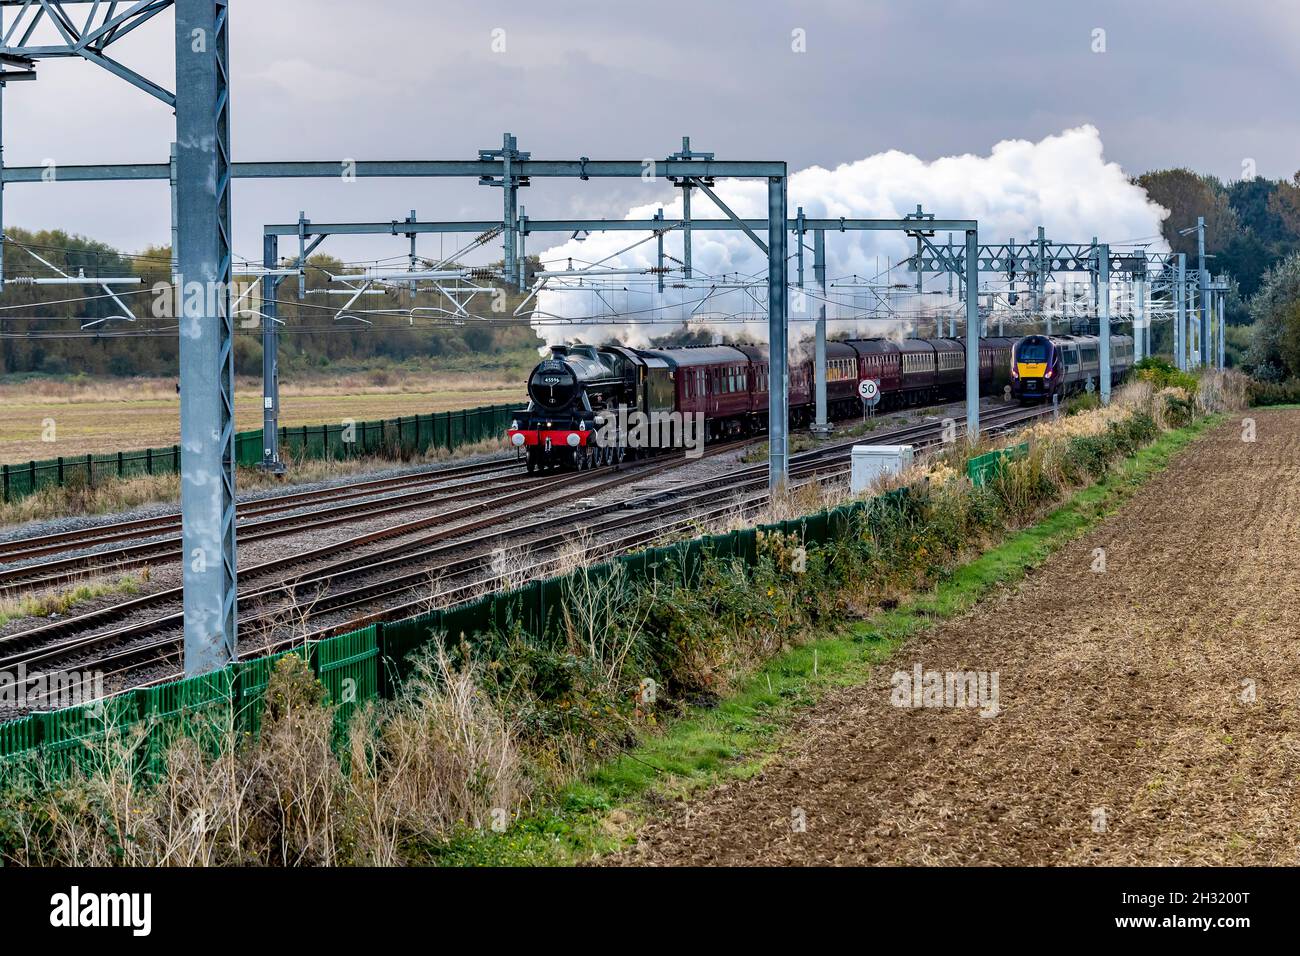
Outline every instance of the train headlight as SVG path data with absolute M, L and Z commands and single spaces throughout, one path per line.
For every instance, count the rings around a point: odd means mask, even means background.
M 511 438 L 512 443 L 516 446 L 522 446 L 525 442 L 525 436 L 521 433 L 516 432 Z
M 580 443 L 580 436 L 575 432 L 568 435 L 566 440 L 568 445 L 576 448 Z

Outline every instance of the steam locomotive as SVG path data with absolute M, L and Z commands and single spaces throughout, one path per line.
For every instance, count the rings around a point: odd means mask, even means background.
M 766 346 L 724 345 L 655 349 L 608 346 L 553 346 L 551 356 L 538 364 L 527 379 L 528 406 L 517 414 L 507 434 L 514 447 L 526 449 L 529 472 L 558 468 L 585 469 L 641 457 L 673 441 L 641 441 L 629 422 L 651 423 L 640 437 L 687 433 L 693 421 L 701 423 L 703 440 L 763 433 L 768 425 L 769 362 Z M 861 410 L 857 384 L 866 378 L 878 382 L 881 408 L 889 409 L 960 399 L 965 393 L 965 345 L 960 339 L 941 338 L 901 340 L 869 339 L 827 342 L 827 416 L 840 419 Z M 983 338 L 979 346 L 980 394 L 1002 394 L 1011 381 L 1012 338 Z M 792 429 L 810 424 L 815 414 L 814 376 L 811 357 L 790 363 L 788 421 Z

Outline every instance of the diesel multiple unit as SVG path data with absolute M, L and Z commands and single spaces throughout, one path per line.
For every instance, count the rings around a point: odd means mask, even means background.
M 1087 389 L 1089 381 L 1096 387 L 1100 385 L 1100 356 L 1101 342 L 1098 336 L 1057 336 L 1031 335 L 1018 340 L 1014 345 L 1010 369 L 1012 395 L 1023 404 L 1045 401 Z M 1110 373 L 1113 386 L 1132 368 L 1134 360 L 1134 342 L 1130 336 L 1111 335 Z

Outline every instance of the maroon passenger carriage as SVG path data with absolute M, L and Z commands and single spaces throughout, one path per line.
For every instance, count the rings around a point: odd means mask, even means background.
M 638 457 L 655 449 L 633 446 L 628 428 L 608 426 L 638 416 L 680 424 L 684 416 L 700 416 L 707 439 L 762 433 L 768 427 L 769 367 L 767 347 L 750 345 L 716 345 L 695 347 L 650 349 L 581 346 L 555 347 L 552 357 L 539 364 L 528 379 L 529 405 L 518 413 L 507 435 L 515 446 L 528 451 L 529 470 L 563 467 L 583 468 L 619 462 L 626 456 Z M 827 405 L 830 418 L 845 417 L 861 409 L 857 383 L 869 378 L 878 381 L 883 409 L 962 399 L 965 393 L 965 343 L 953 338 L 911 339 L 896 342 L 880 338 L 827 342 Z M 789 425 L 796 429 L 813 421 L 815 410 L 813 357 L 805 350 L 789 364 Z M 1010 382 L 1011 338 L 983 338 L 979 349 L 980 395 L 1000 395 Z

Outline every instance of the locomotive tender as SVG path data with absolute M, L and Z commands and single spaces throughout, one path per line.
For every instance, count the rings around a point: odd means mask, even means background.
M 769 371 L 767 347 L 741 344 L 657 349 L 578 345 L 553 347 L 551 357 L 539 363 L 528 378 L 529 405 L 518 413 L 507 434 L 514 447 L 528 449 L 527 470 L 597 467 L 647 455 L 652 449 L 630 437 L 624 425 L 630 415 L 680 428 L 685 419 L 704 423 L 701 440 L 760 433 L 767 430 Z M 860 380 L 873 378 L 880 384 L 880 407 L 893 408 L 956 400 L 965 395 L 965 344 L 959 339 L 905 339 L 901 342 L 872 339 L 827 342 L 827 411 L 830 418 L 844 418 L 862 409 L 857 389 Z M 1001 394 L 1011 381 L 1012 338 L 983 338 L 979 345 L 980 395 Z M 789 424 L 793 429 L 811 423 L 816 412 L 812 358 L 789 363 Z
M 1091 335 L 1066 335 L 1058 336 L 1030 335 L 1015 342 L 1010 368 L 1012 395 L 1022 404 L 1047 401 L 1086 389 L 1088 381 L 1100 384 L 1100 337 Z M 1134 365 L 1134 343 L 1131 336 L 1111 335 L 1111 385 L 1116 384 Z

